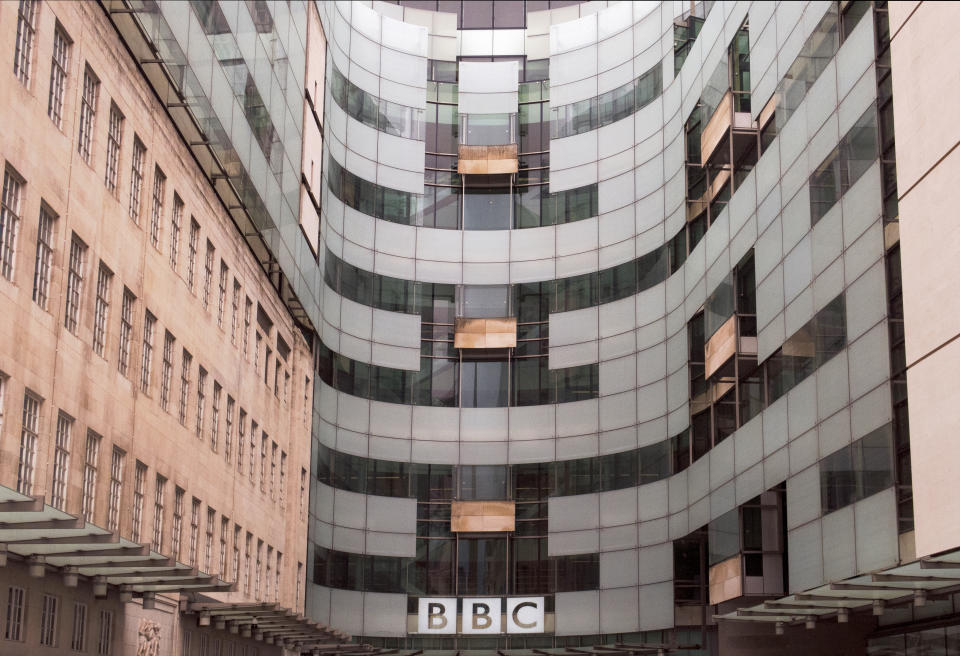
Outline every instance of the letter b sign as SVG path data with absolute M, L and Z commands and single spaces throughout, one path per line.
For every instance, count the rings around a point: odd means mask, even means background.
M 501 630 L 501 600 L 497 598 L 465 598 L 463 601 L 462 634 L 499 634 Z
M 420 598 L 418 602 L 418 632 L 433 634 L 456 634 L 457 598 Z

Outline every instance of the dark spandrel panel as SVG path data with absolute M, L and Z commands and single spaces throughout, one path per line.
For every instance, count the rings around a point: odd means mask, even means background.
M 462 3 L 460 18 L 460 29 L 489 29 L 493 28 L 494 10 L 494 3 L 482 1 L 477 2 L 469 1 Z
M 572 556 L 555 557 L 556 568 L 556 592 L 563 592 L 596 589 L 599 585 L 599 554 L 585 554 Z
M 852 451 L 850 447 L 845 447 L 820 461 L 821 489 L 821 503 L 823 512 L 828 513 L 851 504 L 856 500 L 856 474 L 854 468 Z
M 515 29 L 521 29 L 526 27 L 526 20 L 525 3 L 521 0 L 499 0 L 492 3 L 493 7 L 493 27 L 496 29 L 508 28 Z

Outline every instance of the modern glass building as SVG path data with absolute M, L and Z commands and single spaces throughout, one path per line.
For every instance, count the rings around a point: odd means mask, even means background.
M 263 628 L 273 653 L 629 655 L 654 654 L 960 654 L 960 505 L 946 490 L 960 461 L 955 378 L 960 305 L 953 288 L 960 226 L 945 196 L 958 179 L 960 81 L 950 65 L 960 53 L 957 6 L 873 1 L 704 2 L 191 0 L 99 0 L 96 25 L 123 43 L 124 72 L 152 91 L 195 185 L 228 221 L 233 248 L 251 261 L 282 321 L 255 314 L 253 368 L 290 417 L 303 412 L 303 467 L 291 457 L 290 486 L 300 485 L 307 545 L 284 544 L 293 608 L 328 631 L 330 645 Z M 286 366 L 281 329 L 292 328 L 308 363 Z M 250 482 L 258 449 L 264 491 L 267 432 L 250 444 Z M 233 537 L 233 586 L 252 572 Z M 229 518 L 221 519 L 221 570 L 229 573 Z M 177 655 L 207 655 L 200 646 L 181 639 Z M 260 603 L 260 550 L 256 547 L 256 601 Z M 337 631 L 350 635 L 355 645 L 334 644 Z

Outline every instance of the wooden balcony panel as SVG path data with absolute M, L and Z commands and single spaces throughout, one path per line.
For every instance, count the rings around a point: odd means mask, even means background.
M 736 354 L 737 339 L 736 330 L 736 316 L 732 315 L 705 343 L 705 376 L 708 380 L 728 359 Z
M 455 328 L 454 347 L 468 349 L 511 348 L 516 347 L 517 339 L 517 321 L 515 317 L 481 319 L 461 318 L 456 319 Z
M 518 172 L 518 144 L 492 145 L 486 146 L 460 144 L 458 148 L 458 173 L 465 174 L 511 174 Z
M 515 503 L 511 501 L 453 501 L 451 507 L 451 532 L 511 532 L 515 530 Z
M 741 555 L 738 554 L 710 567 L 709 574 L 709 603 L 713 605 L 740 597 L 743 593 Z

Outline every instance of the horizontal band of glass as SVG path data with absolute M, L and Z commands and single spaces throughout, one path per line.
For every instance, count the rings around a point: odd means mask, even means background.
M 420 141 L 424 141 L 424 110 L 388 101 L 367 92 L 354 84 L 339 72 L 332 59 L 330 59 L 330 86 L 331 96 L 338 106 L 353 118 L 366 125 L 387 134 Z
M 825 14 L 805 42 L 796 58 L 778 84 L 775 92 L 776 102 L 775 119 L 778 134 L 797 109 L 814 83 L 827 67 L 841 46 L 841 35 L 839 31 L 839 3 L 829 3 Z M 848 35 L 866 12 L 869 2 L 858 2 L 849 4 L 862 5 L 855 11 L 846 11 L 845 18 L 844 32 Z
M 687 468 L 692 461 L 689 430 L 657 443 L 618 453 L 576 459 L 538 463 L 506 465 L 504 496 L 520 502 L 542 500 L 552 497 L 611 491 L 639 486 L 666 478 Z M 464 494 L 455 492 L 454 480 L 462 480 L 457 466 L 413 463 L 368 458 L 339 452 L 322 445 L 316 445 L 314 477 L 333 488 L 379 496 L 416 498 L 420 501 L 448 501 Z M 767 387 L 766 403 L 771 404 L 795 387 L 846 347 L 845 295 L 841 294 L 832 300 L 760 365 L 762 379 Z
M 462 187 L 426 185 L 424 195 L 392 189 L 363 179 L 343 167 L 330 156 L 325 174 L 330 192 L 345 205 L 372 217 L 400 224 L 433 227 L 444 229 L 459 229 L 462 224 Z M 517 228 L 537 227 L 574 222 L 598 216 L 598 185 L 594 183 L 583 187 L 545 194 L 542 187 L 514 187 L 513 198 Z M 451 172 L 450 182 L 455 185 L 460 185 L 460 178 Z
M 886 424 L 865 436 L 825 457 L 820 463 L 821 508 L 824 515 L 866 498 L 892 486 L 894 477 L 892 424 Z
M 463 361 L 442 358 L 422 357 L 420 371 L 398 369 L 359 362 L 331 350 L 320 341 L 315 358 L 317 376 L 332 388 L 349 395 L 381 402 L 439 407 L 498 407 L 540 405 L 588 400 L 598 397 L 599 364 L 595 363 L 549 370 L 547 357 L 531 357 L 495 360 Z
M 475 538 L 463 540 L 418 540 L 418 557 L 401 557 L 350 553 L 313 545 L 313 583 L 332 588 L 360 591 L 417 595 L 453 594 L 516 595 L 549 595 L 558 592 L 572 592 L 599 589 L 599 553 L 551 557 L 546 555 L 546 538 L 509 538 L 512 548 L 508 563 L 505 537 Z M 497 543 L 502 549 L 486 549 L 479 554 L 468 548 L 470 543 Z M 534 549 L 523 548 L 528 542 Z
M 809 178 L 811 225 L 815 225 L 844 195 L 847 191 L 872 165 L 878 154 L 877 143 L 877 115 L 875 106 L 871 105 L 861 116 L 841 139 L 837 147 L 830 152 Z
M 658 62 L 655 66 L 637 78 L 611 91 L 577 102 L 551 108 L 551 138 L 556 139 L 576 135 L 596 129 L 623 119 L 637 112 L 661 95 L 663 89 L 662 70 L 662 62 Z

